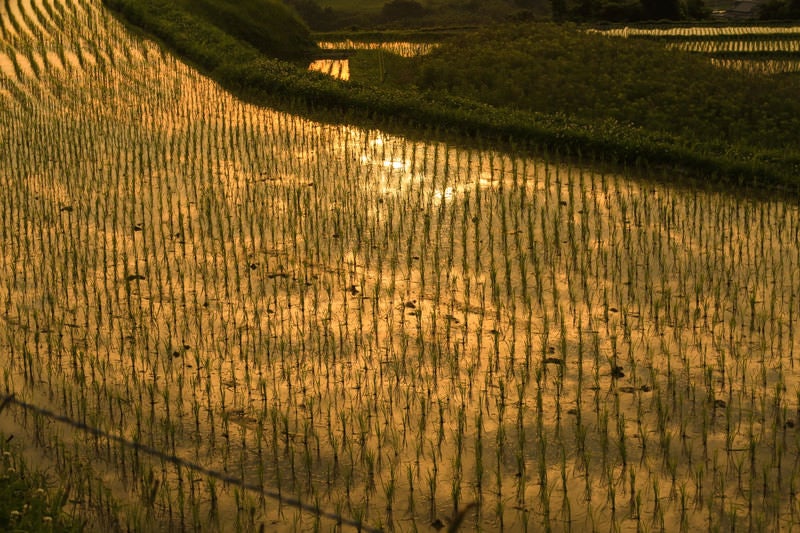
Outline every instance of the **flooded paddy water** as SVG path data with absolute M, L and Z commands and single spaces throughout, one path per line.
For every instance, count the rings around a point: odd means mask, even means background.
M 461 521 L 461 530 L 637 531 L 741 528 L 786 531 L 797 528 L 800 437 L 797 320 L 800 282 L 800 214 L 796 203 L 674 188 L 559 161 L 410 140 L 372 130 L 326 125 L 238 102 L 209 80 L 123 29 L 95 0 L 12 0 L 0 41 L 0 114 L 0 390 L 17 400 L 0 415 L 0 427 L 38 454 L 55 482 L 70 488 L 70 508 L 89 520 L 89 529 L 265 531 L 346 530 L 432 531 Z
M 345 57 L 337 58 L 323 58 L 312 61 L 309 66 L 309 70 L 321 72 L 337 79 L 350 80 L 350 61 L 347 55 L 357 50 L 378 50 L 403 57 L 414 57 L 426 55 L 437 46 L 437 43 L 392 41 L 386 42 L 361 42 L 349 40 L 342 41 L 326 41 L 317 43 L 320 49 L 330 51 L 341 51 Z

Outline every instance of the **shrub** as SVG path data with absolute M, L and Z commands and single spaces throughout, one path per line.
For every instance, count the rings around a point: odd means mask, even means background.
M 340 16 L 341 15 L 328 6 L 323 8 L 319 3 L 314 0 L 287 0 L 287 4 L 291 6 L 308 25 L 310 28 L 316 31 L 329 31 L 337 28 L 341 25 Z

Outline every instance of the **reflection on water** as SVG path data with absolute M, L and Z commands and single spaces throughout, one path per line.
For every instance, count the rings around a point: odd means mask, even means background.
M 397 41 L 387 42 L 365 42 L 348 40 L 338 41 L 321 42 L 317 43 L 320 48 L 330 50 L 381 50 L 398 55 L 402 57 L 415 57 L 428 54 L 439 45 L 438 43 Z
M 349 66 L 349 59 L 320 59 L 312 62 L 309 66 L 309 70 L 318 71 L 341 80 L 349 80 L 350 75 Z
M 439 44 L 433 43 L 411 42 L 363 42 L 347 40 L 339 41 L 321 42 L 317 43 L 320 48 L 326 50 L 339 50 L 343 51 L 362 50 L 381 50 L 404 57 L 415 57 L 427 54 Z M 337 79 L 346 80 L 350 79 L 349 60 L 345 58 L 319 59 L 312 62 L 309 66 L 309 70 L 322 72 Z
M 712 58 L 711 61 L 714 65 L 725 68 L 756 74 L 770 74 L 793 73 L 800 72 L 800 60 L 762 59 L 736 59 Z
M 800 26 L 791 26 L 777 25 L 767 26 L 747 25 L 691 26 L 659 27 L 624 27 L 605 30 L 590 29 L 589 32 L 618 36 L 626 38 L 637 37 L 667 37 L 700 38 L 711 38 L 723 36 L 737 38 L 753 35 L 768 37 L 779 35 L 795 35 L 800 36 Z

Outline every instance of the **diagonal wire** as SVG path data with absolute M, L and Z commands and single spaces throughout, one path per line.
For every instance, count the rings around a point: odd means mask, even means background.
M 194 471 L 223 482 L 264 496 L 278 501 L 283 504 L 326 518 L 334 520 L 339 524 L 353 527 L 362 532 L 369 533 L 382 533 L 383 529 L 375 528 L 307 503 L 295 498 L 287 497 L 278 492 L 266 489 L 258 485 L 246 482 L 242 479 L 186 460 L 147 445 L 132 441 L 57 413 L 18 399 L 12 394 L 4 397 L 0 394 L 0 412 L 8 406 L 13 404 L 26 410 L 95 436 L 102 437 L 143 453 L 184 468 Z

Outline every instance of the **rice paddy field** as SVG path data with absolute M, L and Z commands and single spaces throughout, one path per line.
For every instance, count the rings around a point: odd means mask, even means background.
M 94 0 L 5 0 L 0 7 L 0 352 L 3 396 L 15 395 L 0 417 L 0 430 L 26 444 L 56 485 L 69 491 L 66 512 L 85 520 L 88 531 L 435 531 L 579 531 L 798 530 L 800 474 L 800 346 L 795 336 L 800 308 L 800 213 L 795 199 L 668 187 L 669 172 L 653 176 L 615 173 L 559 159 L 465 148 L 432 139 L 426 143 L 344 125 L 328 125 L 242 103 L 150 42 L 133 36 Z
M 710 26 L 640 27 L 622 27 L 605 30 L 594 30 L 607 35 L 635 39 L 644 39 L 660 41 L 669 47 L 709 56 L 715 65 L 758 74 L 800 73 L 800 26 L 777 24 L 761 26 L 755 25 Z

